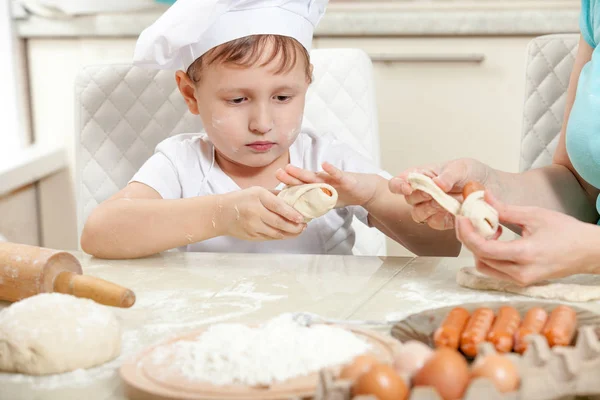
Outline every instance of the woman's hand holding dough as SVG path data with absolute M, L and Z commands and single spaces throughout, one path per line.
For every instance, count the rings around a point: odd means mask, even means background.
M 418 172 L 432 179 L 442 192 L 457 200 L 453 203 L 463 201 L 463 187 L 469 182 L 474 181 L 485 185 L 489 189 L 489 179 L 494 170 L 477 160 L 464 158 L 451 161 L 445 163 L 426 166 L 407 170 L 390 180 L 389 187 L 392 192 L 404 196 L 407 203 L 412 206 L 412 217 L 416 222 L 425 223 L 430 227 L 437 230 L 455 229 L 455 216 L 436 201 L 428 194 L 421 190 L 416 189 L 407 181 L 410 173 Z
M 600 227 L 594 224 L 585 223 L 562 213 L 542 208 L 505 205 L 494 198 L 490 193 L 486 193 L 486 199 L 499 213 L 500 220 L 504 223 L 522 226 L 522 237 L 511 241 L 486 240 L 478 234 L 467 218 L 457 218 L 457 238 L 474 254 L 476 270 L 486 275 L 502 280 L 514 282 L 524 287 L 543 280 L 560 278 L 575 274 L 600 273 L 598 257 L 588 250 L 596 247 L 600 236 Z
M 485 238 L 492 238 L 498 230 L 499 224 L 497 211 L 484 200 L 484 194 L 483 185 L 476 182 L 470 182 L 464 186 L 463 193 L 464 201 L 461 205 L 459 201 L 445 193 L 430 177 L 419 173 L 409 173 L 407 179 L 414 190 L 420 190 L 426 193 L 434 199 L 437 203 L 454 216 L 464 216 L 469 218 L 477 232 Z

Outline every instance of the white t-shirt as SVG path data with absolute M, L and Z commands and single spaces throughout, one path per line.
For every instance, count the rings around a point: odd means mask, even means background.
M 165 199 L 176 199 L 227 193 L 241 189 L 228 175 L 223 172 L 215 161 L 215 148 L 204 133 L 175 135 L 159 143 L 153 156 L 149 158 L 131 180 L 145 184 L 153 188 Z M 351 226 L 354 215 L 366 225 L 368 213 L 363 207 L 353 206 L 333 210 L 323 216 L 309 222 L 306 230 L 299 236 L 293 239 L 259 242 L 247 241 L 231 237 L 218 237 L 185 246 L 180 250 L 200 252 L 329 254 L 352 254 L 356 234 Z M 290 164 L 312 171 L 322 170 L 321 164 L 326 161 L 344 171 L 378 174 L 389 180 L 391 175 L 376 167 L 374 163 L 331 135 L 322 136 L 305 129 L 290 147 Z

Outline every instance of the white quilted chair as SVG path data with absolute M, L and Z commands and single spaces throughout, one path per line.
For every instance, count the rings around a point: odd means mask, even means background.
M 520 170 L 524 171 L 552 164 L 552 158 L 558 143 L 558 138 L 562 125 L 566 101 L 566 93 L 577 50 L 579 38 L 579 34 L 558 34 L 538 37 L 532 40 L 528 47 L 528 55 L 526 71 L 526 81 L 521 150 Z
M 138 169 L 153 153 L 156 145 L 167 137 L 184 132 L 199 132 L 202 128 L 200 119 L 190 114 L 175 85 L 174 72 L 147 70 L 127 65 L 99 65 L 83 68 L 76 80 L 76 142 L 78 229 L 79 235 L 90 212 L 101 202 L 123 188 Z M 378 128 L 371 60 L 366 53 L 355 49 L 318 49 L 311 52 L 311 60 L 314 65 L 314 80 L 307 96 L 304 126 L 315 128 L 318 132 L 335 134 L 358 151 L 373 159 L 376 165 L 380 165 Z M 386 255 L 385 236 L 375 229 L 371 229 L 354 220 L 357 239 L 353 252 L 357 255 Z

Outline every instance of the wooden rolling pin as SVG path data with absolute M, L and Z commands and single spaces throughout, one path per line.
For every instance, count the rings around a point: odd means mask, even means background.
M 44 292 L 57 292 L 91 299 L 101 304 L 110 306 L 127 308 L 132 306 L 135 302 L 135 294 L 130 290 L 113 283 L 97 278 L 83 275 L 81 264 L 73 255 L 67 252 L 20 244 L 0 242 L 0 300 L 14 302 Z

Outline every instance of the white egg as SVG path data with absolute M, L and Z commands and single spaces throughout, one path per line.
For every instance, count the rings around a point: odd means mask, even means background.
M 402 375 L 412 376 L 419 370 L 421 369 L 424 364 L 433 354 L 433 350 L 428 346 L 421 342 L 415 341 L 408 341 L 402 344 L 404 345 L 395 353 L 395 368 L 398 373 Z

